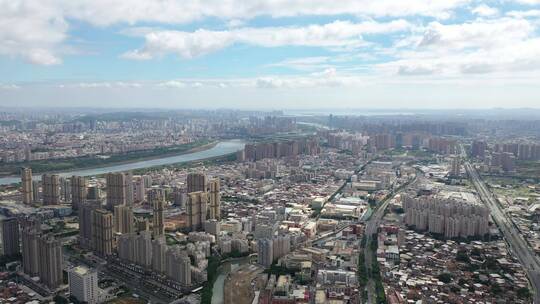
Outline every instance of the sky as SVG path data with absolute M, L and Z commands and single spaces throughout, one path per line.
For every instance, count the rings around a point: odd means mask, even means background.
M 98 107 L 299 109 L 306 108 L 444 108 L 540 107 L 540 0 L 509 0 L 489 1 L 467 0 L 266 0 L 0 0 L 0 107 Z

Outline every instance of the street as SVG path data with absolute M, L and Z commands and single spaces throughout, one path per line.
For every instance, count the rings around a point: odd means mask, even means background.
M 540 291 L 540 263 L 532 248 L 528 245 L 511 221 L 506 215 L 492 194 L 481 179 L 476 170 L 469 162 L 465 162 L 464 165 L 466 170 L 483 202 L 489 207 L 491 214 L 508 244 L 511 250 L 522 264 L 527 273 L 533 289 L 534 295 L 534 303 L 539 304 L 540 300 L 539 289 Z
M 364 255 L 366 271 L 368 276 L 368 282 L 366 287 L 367 291 L 368 299 L 367 303 L 376 303 L 375 287 L 375 283 L 372 277 L 372 260 L 373 254 L 372 254 L 370 245 L 372 241 L 373 234 L 377 233 L 377 230 L 384 215 L 387 207 L 393 197 L 403 189 L 409 185 L 416 182 L 418 179 L 417 174 L 413 179 L 400 186 L 395 190 L 391 192 L 388 196 L 376 209 L 373 213 L 369 220 L 366 223 L 365 234 Z

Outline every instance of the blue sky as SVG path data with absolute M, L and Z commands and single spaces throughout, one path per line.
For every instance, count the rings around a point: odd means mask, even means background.
M 489 1 L 461 0 L 339 0 L 279 0 L 267 1 L 249 0 L 169 0 L 165 1 L 137 0 L 0 0 L 0 106 L 166 107 L 171 108 L 384 108 L 401 107 L 426 108 L 540 107 L 540 0 L 511 0 Z

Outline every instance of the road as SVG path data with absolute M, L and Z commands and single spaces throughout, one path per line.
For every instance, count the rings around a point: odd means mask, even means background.
M 464 166 L 476 189 L 481 199 L 488 207 L 495 222 L 498 226 L 506 241 L 509 245 L 512 252 L 522 264 L 527 273 L 534 292 L 534 304 L 540 304 L 540 262 L 533 250 L 526 242 L 512 222 L 504 212 L 494 196 L 482 180 L 474 167 L 468 162 L 464 162 Z
M 364 234 L 366 238 L 364 250 L 364 255 L 366 271 L 368 276 L 368 283 L 366 287 L 367 289 L 368 299 L 367 303 L 376 303 L 375 288 L 375 283 L 372 277 L 372 271 L 371 267 L 373 254 L 371 253 L 371 249 L 370 245 L 372 240 L 372 236 L 377 233 L 377 230 L 388 206 L 393 197 L 403 189 L 412 183 L 415 183 L 417 180 L 417 174 L 415 177 L 402 185 L 398 187 L 389 194 L 386 198 L 376 209 L 373 213 L 370 218 L 366 223 L 365 231 Z
M 372 268 L 371 270 L 373 256 L 370 245 L 372 241 L 372 236 L 376 233 L 379 226 L 380 222 L 389 203 L 391 199 L 387 199 L 376 209 L 369 220 L 366 224 L 365 233 L 366 238 L 364 250 L 364 254 L 365 264 L 366 270 L 368 277 L 367 291 L 368 299 L 367 303 L 376 303 L 375 288 L 375 283 L 372 277 Z
M 121 272 L 114 269 L 114 268 L 107 265 L 101 265 L 87 260 L 79 257 L 77 254 L 72 254 L 68 252 L 63 253 L 73 260 L 83 264 L 89 267 L 94 268 L 100 273 L 103 273 L 107 276 L 114 279 L 118 282 L 127 286 L 132 290 L 132 293 L 137 294 L 142 297 L 153 303 L 159 304 L 160 303 L 166 303 L 170 302 L 171 298 L 161 294 L 154 294 L 152 290 L 142 284 L 142 280 L 138 278 L 133 277 L 129 277 Z

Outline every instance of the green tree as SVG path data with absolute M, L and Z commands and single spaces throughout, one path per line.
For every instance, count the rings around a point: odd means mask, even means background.
M 450 283 L 452 281 L 453 277 L 450 273 L 444 272 L 438 275 L 439 282 L 440 281 L 446 284 Z
M 528 287 L 522 287 L 517 290 L 517 296 L 521 299 L 527 299 L 531 297 L 531 293 Z

